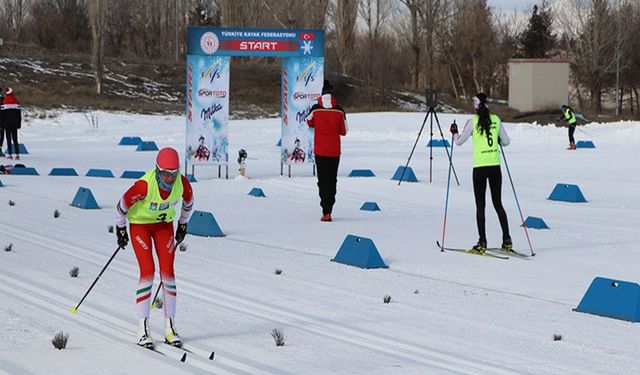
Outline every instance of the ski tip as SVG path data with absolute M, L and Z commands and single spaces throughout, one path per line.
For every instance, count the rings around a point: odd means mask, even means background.
M 75 306 L 71 308 L 71 312 L 74 314 L 78 313 L 77 312 L 77 306 L 76 308 Z
M 184 353 L 181 359 L 180 360 L 181 362 L 185 362 L 187 357 L 187 353 Z

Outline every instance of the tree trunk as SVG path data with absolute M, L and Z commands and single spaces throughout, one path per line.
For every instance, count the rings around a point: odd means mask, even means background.
M 337 0 L 336 17 L 337 52 L 342 74 L 349 74 L 352 72 L 353 62 L 353 53 L 355 42 L 355 29 L 357 14 L 358 0 Z
M 93 43 L 93 58 L 92 58 L 95 71 L 96 92 L 99 96 L 102 92 L 103 64 L 104 51 L 103 48 L 104 14 L 104 0 L 95 0 L 90 3 L 91 7 L 90 9 Z

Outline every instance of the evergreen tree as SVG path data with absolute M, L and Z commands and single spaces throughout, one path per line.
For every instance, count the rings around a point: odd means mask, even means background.
M 521 52 L 524 58 L 541 58 L 546 57 L 556 44 L 556 34 L 552 33 L 552 15 L 547 2 L 543 0 L 541 7 L 534 5 L 533 12 L 531 16 L 526 30 L 521 34 L 519 39 L 521 47 Z

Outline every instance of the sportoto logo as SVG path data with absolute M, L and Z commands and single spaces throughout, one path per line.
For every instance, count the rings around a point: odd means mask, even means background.
M 215 33 L 211 32 L 207 32 L 202 35 L 200 42 L 201 49 L 207 54 L 212 55 L 218 50 L 219 46 L 219 40 Z

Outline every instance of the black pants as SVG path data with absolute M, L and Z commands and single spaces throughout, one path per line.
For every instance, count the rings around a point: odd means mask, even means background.
M 4 151 L 2 147 L 3 147 L 5 135 L 5 131 L 4 128 L 0 127 L 0 155 L 2 155 Z
M 8 154 L 10 154 L 14 153 L 19 156 L 18 132 L 18 129 L 13 129 L 5 128 L 6 135 L 7 141 Z M 12 139 L 14 146 L 15 150 L 12 149 Z
M 568 131 L 568 135 L 570 143 L 571 144 L 575 144 L 574 134 L 576 129 L 576 126 L 574 125 L 569 125 Z
M 502 230 L 503 241 L 510 238 L 507 216 L 501 202 L 501 192 L 502 178 L 500 165 L 496 166 L 478 167 L 473 169 L 473 182 L 476 207 L 476 218 L 479 236 L 479 241 L 487 242 L 486 238 L 485 221 L 485 200 L 487 181 L 488 179 L 493 204 L 499 219 Z
M 316 154 L 315 161 L 317 167 L 318 187 L 319 188 L 320 204 L 322 208 L 323 214 L 331 214 L 333 206 L 335 202 L 337 179 L 337 174 L 339 165 L 340 157 L 331 157 L 317 156 Z

